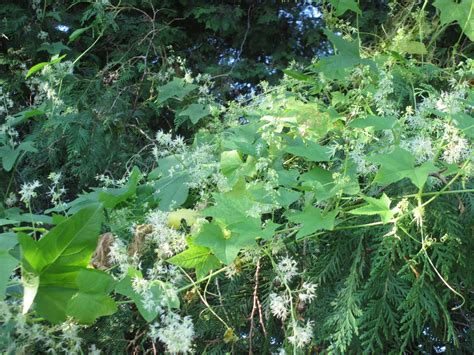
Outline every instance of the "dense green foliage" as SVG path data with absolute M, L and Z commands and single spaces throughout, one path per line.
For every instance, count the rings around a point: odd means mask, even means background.
M 103 1 L 80 2 L 22 1 L 2 4 L 1 41 L 6 50 L 1 56 L 0 120 L 0 349 L 5 352 L 104 353 L 320 353 L 470 353 L 474 349 L 472 328 L 474 272 L 471 260 L 474 250 L 474 119 L 473 62 L 474 1 L 392 2 L 323 1 L 316 3 L 271 2 Z

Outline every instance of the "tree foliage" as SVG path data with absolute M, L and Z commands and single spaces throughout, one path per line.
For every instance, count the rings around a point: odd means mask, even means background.
M 0 120 L 1 196 L 0 211 L 0 349 L 5 352 L 136 353 L 359 353 L 472 352 L 473 268 L 469 260 L 474 250 L 473 111 L 472 1 L 390 2 L 322 1 L 318 3 L 145 1 L 51 2 L 10 2 L 1 8 L 2 64 Z

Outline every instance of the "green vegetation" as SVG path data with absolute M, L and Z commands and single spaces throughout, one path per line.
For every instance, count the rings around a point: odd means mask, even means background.
M 61 2 L 34 0 L 2 4 L 0 80 L 0 351 L 7 353 L 234 353 L 281 354 L 328 353 L 470 353 L 474 350 L 472 329 L 474 270 L 470 261 L 474 251 L 474 102 L 473 79 L 474 2 L 449 0 L 393 2 L 322 1 L 308 2 L 107 1 Z

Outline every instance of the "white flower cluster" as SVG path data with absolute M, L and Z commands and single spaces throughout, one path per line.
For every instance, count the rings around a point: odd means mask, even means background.
M 151 289 L 152 285 L 152 281 L 140 277 L 136 277 L 132 279 L 132 287 L 134 291 L 142 297 L 143 306 L 148 312 L 152 312 L 156 311 L 159 313 L 163 313 L 162 303 L 160 300 L 155 298 L 153 293 Z
M 156 159 L 157 159 L 173 154 L 177 154 L 184 153 L 186 149 L 186 144 L 185 146 L 184 138 L 178 135 L 174 139 L 170 133 L 166 133 L 161 130 L 159 130 L 156 134 L 155 138 L 156 144 L 153 149 L 153 153 Z
M 4 328 L 3 335 L 8 337 L 8 329 L 12 329 L 10 333 L 8 348 L 1 348 L 7 353 L 32 353 L 40 346 L 44 347 L 47 353 L 58 354 L 64 353 L 71 354 L 81 354 L 83 340 L 80 338 L 79 333 L 81 326 L 69 320 L 65 322 L 55 325 L 49 325 L 46 323 L 35 323 L 27 321 L 27 317 L 21 313 L 21 305 L 13 302 L 0 301 L 0 323 L 4 325 L 9 324 L 9 326 Z
M 184 276 L 180 271 L 178 267 L 165 262 L 164 260 L 159 259 L 154 263 L 153 267 L 148 269 L 146 273 L 147 277 L 152 280 L 161 280 L 169 282 L 174 285 L 176 285 L 181 282 Z
M 395 108 L 394 101 L 388 97 L 394 92 L 393 83 L 393 79 L 392 74 L 384 70 L 380 70 L 380 79 L 378 83 L 378 87 L 374 97 L 373 96 L 376 105 L 377 113 L 380 115 L 384 115 L 397 116 L 399 113 L 397 109 Z
M 36 189 L 40 187 L 41 185 L 38 180 L 36 180 L 31 183 L 27 183 L 23 184 L 19 192 L 20 196 L 21 196 L 20 200 L 28 207 L 29 207 L 32 199 L 38 196 L 37 195 Z
M 283 294 L 277 294 L 272 292 L 269 296 L 270 306 L 271 313 L 277 318 L 282 320 L 282 321 L 286 320 L 287 317 L 289 313 L 289 309 L 290 301 L 287 295 Z
M 219 164 L 216 158 L 215 151 L 215 147 L 207 144 L 202 144 L 190 147 L 185 144 L 184 139 L 180 136 L 172 137 L 171 133 L 165 133 L 161 130 L 157 132 L 155 139 L 156 143 L 153 148 L 152 152 L 158 162 L 163 158 L 171 156 L 176 160 L 176 164 L 170 166 L 164 174 L 171 177 L 178 173 L 185 171 L 189 177 L 189 181 L 185 183 L 189 188 L 203 190 L 209 185 L 213 183 L 213 179 L 209 179 L 212 176 L 219 178 L 216 174 L 219 169 Z
M 61 173 L 57 173 L 53 172 L 49 174 L 48 178 L 51 182 L 51 186 L 49 188 L 48 195 L 51 199 L 51 203 L 55 206 L 65 206 L 65 202 L 62 202 L 62 198 L 66 192 L 66 189 L 62 186 L 58 185 L 60 184 L 61 176 L 62 178 Z
M 14 148 L 18 145 L 19 145 L 19 135 L 18 131 L 14 128 L 10 126 L 10 118 L 13 116 L 8 116 L 5 124 L 1 125 L 0 128 L 0 140 L 3 144 L 7 144 Z
M 130 257 L 128 254 L 127 247 L 123 241 L 118 238 L 114 238 L 113 242 L 110 247 L 108 255 L 109 259 L 112 264 L 118 265 L 119 269 L 122 274 L 126 273 L 130 267 L 137 267 L 139 263 L 138 260 L 138 254 Z
M 3 115 L 8 115 L 9 111 L 9 109 L 13 107 L 14 103 L 10 96 L 8 92 L 5 92 L 3 87 L 1 85 L 0 88 L 0 117 Z
M 104 187 L 123 187 L 127 182 L 128 178 L 129 177 L 125 176 L 120 179 L 115 179 L 111 177 L 104 174 L 100 174 L 95 177 L 96 181 L 100 182 Z
M 160 323 L 156 322 L 150 326 L 149 336 L 154 342 L 158 339 L 165 344 L 167 351 L 172 354 L 184 353 L 188 353 L 192 351 L 192 342 L 195 334 L 192 319 L 188 316 L 182 317 L 175 313 L 169 312 L 163 316 Z
M 158 210 L 156 210 L 149 213 L 146 219 L 148 223 L 152 225 L 152 232 L 146 235 L 146 239 L 159 247 L 155 250 L 159 259 L 166 259 L 180 252 L 186 248 L 185 234 L 178 231 L 178 230 L 168 227 L 168 213 Z
M 47 100 L 55 107 L 64 106 L 64 103 L 60 96 L 60 86 L 65 76 L 73 73 L 73 65 L 71 61 L 64 61 L 45 66 L 41 71 L 41 76 L 35 76 L 31 77 L 26 81 L 34 95 L 34 103 L 38 106 Z M 53 56 L 52 60 L 57 59 L 57 57 Z
M 356 169 L 358 173 L 363 173 L 372 172 L 376 171 L 377 167 L 373 164 L 367 161 L 366 156 L 365 150 L 365 146 L 362 142 L 357 142 L 349 153 L 349 156 L 355 164 Z
M 14 192 L 10 192 L 10 193 L 7 198 L 6 198 L 4 202 L 7 207 L 11 207 L 15 205 L 18 201 L 16 194 Z
M 299 292 L 300 292 L 298 296 L 300 301 L 307 303 L 311 302 L 316 296 L 316 293 L 317 285 L 313 283 L 309 282 L 304 282 Z
M 468 157 L 472 150 L 472 146 L 469 144 L 468 140 L 461 135 L 458 129 L 446 123 L 445 127 L 443 139 L 446 143 L 446 146 L 444 151 L 442 157 L 447 163 L 458 163 L 464 160 Z
M 313 330 L 314 324 L 312 321 L 308 321 L 305 326 L 296 325 L 293 329 L 293 335 L 287 338 L 289 342 L 298 348 L 302 348 L 310 343 L 313 337 Z
M 294 277 L 298 275 L 298 273 L 297 262 L 289 256 L 284 256 L 286 257 L 281 258 L 277 265 L 277 272 L 279 276 L 277 277 L 282 279 L 282 281 L 286 283 L 291 281 Z
M 252 206 L 246 213 L 247 216 L 253 218 L 261 218 L 261 215 L 264 214 L 272 212 L 272 211 L 274 207 L 272 204 L 254 203 Z

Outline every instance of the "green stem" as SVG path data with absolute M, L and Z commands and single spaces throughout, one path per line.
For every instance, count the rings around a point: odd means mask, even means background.
M 72 64 L 74 66 L 83 56 L 89 52 L 102 37 L 102 35 L 99 35 L 95 41 L 82 53 L 76 58 Z

